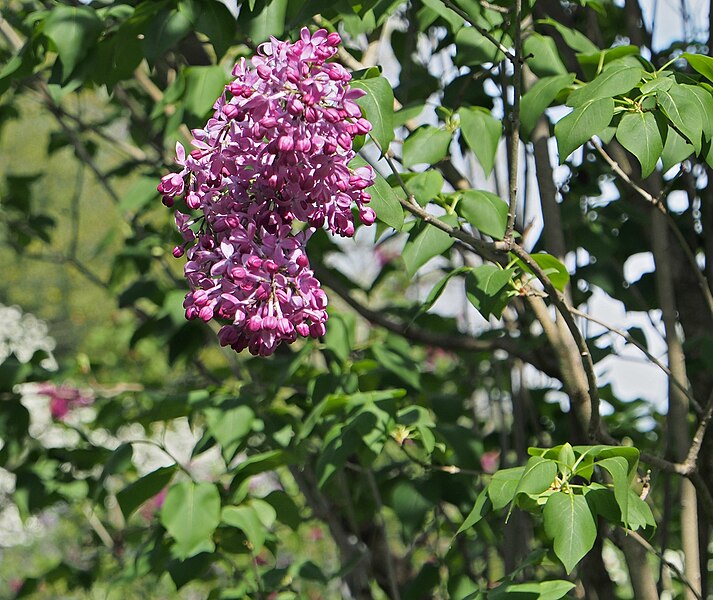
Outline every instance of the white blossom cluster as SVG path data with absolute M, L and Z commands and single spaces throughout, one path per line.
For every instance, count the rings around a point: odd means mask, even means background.
M 36 352 L 43 351 L 48 356 L 40 362 L 40 367 L 52 371 L 57 369 L 57 364 L 53 354 L 56 345 L 55 340 L 48 335 L 48 327 L 46 323 L 29 313 L 24 313 L 18 306 L 7 306 L 0 304 L 0 365 L 12 354 L 23 364 L 30 361 Z

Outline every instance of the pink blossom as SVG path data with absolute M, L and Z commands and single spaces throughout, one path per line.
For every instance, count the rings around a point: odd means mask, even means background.
M 234 79 L 215 103 L 213 116 L 202 129 L 193 130 L 192 150 L 188 155 L 180 144 L 176 147 L 176 162 L 183 170 L 163 177 L 158 187 L 167 206 L 183 195 L 187 209 L 201 213 L 196 217 L 176 211 L 176 224 L 186 244 L 173 248 L 174 257 L 187 256 L 184 272 L 191 289 L 184 303 L 187 319 L 219 320 L 225 323 L 219 334 L 220 343 L 240 351 L 246 348 L 254 354 L 270 355 L 281 342 L 292 342 L 298 337 L 320 337 L 325 331 L 327 298 L 310 269 L 304 244 L 317 227 L 324 227 L 334 234 L 350 237 L 355 230 L 352 208 L 355 204 L 362 222 L 370 226 L 376 218 L 366 189 L 375 181 L 372 167 L 350 168 L 353 138 L 372 129 L 354 101 L 364 93 L 347 85 L 352 76 L 339 64 L 326 61 L 336 55 L 340 35 L 319 30 L 312 34 L 304 27 L 295 43 L 273 39 L 261 45 L 250 63 L 242 58 L 233 68 Z M 309 225 L 300 234 L 293 234 L 292 221 L 296 219 Z
M 63 385 L 57 386 L 51 382 L 44 382 L 38 386 L 37 393 L 48 397 L 51 416 L 54 420 L 61 421 L 73 410 L 79 407 L 91 405 L 94 401 L 94 397 L 74 387 L 67 385 Z

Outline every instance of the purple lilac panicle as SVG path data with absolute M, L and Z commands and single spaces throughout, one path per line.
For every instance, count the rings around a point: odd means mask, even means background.
M 352 76 L 339 64 L 325 62 L 336 54 L 340 35 L 320 30 L 312 34 L 304 27 L 297 43 L 272 40 L 261 45 L 250 63 L 242 59 L 233 69 L 234 80 L 214 105 L 215 113 L 203 129 L 193 130 L 193 149 L 188 155 L 179 143 L 176 147 L 177 162 L 183 170 L 164 176 L 157 188 L 169 207 L 182 195 L 189 210 L 201 211 L 197 218 L 176 210 L 176 222 L 185 244 L 174 249 L 174 256 L 188 255 L 185 273 L 191 289 L 184 303 L 187 318 L 228 320 L 219 334 L 221 344 L 260 355 L 271 355 L 281 341 L 292 342 L 299 335 L 317 337 L 325 332 L 327 298 L 310 268 L 304 244 L 316 227 L 325 227 L 334 234 L 349 237 L 355 232 L 351 205 L 357 206 L 361 221 L 369 226 L 375 219 L 367 189 L 375 180 L 371 167 L 350 168 L 353 138 L 371 130 L 355 101 L 364 92 L 347 86 Z M 299 233 L 293 233 L 292 220 L 304 221 L 309 227 Z

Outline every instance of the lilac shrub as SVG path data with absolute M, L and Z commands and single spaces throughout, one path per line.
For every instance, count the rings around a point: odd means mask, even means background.
M 325 332 L 327 298 L 311 268 L 304 248 L 310 236 L 320 226 L 337 235 L 351 237 L 355 231 L 352 208 L 355 204 L 362 222 L 369 226 L 375 219 L 367 189 L 375 180 L 371 167 L 350 168 L 353 139 L 372 129 L 355 101 L 365 92 L 349 88 L 350 73 L 338 63 L 326 62 L 336 54 L 341 36 L 321 29 L 312 34 L 304 27 L 297 43 L 272 40 L 261 45 L 249 64 L 244 58 L 233 69 L 234 78 L 214 105 L 215 111 L 203 129 L 193 130 L 192 150 L 188 155 L 179 143 L 176 147 L 177 162 L 183 170 L 164 176 L 157 188 L 170 208 L 180 196 L 191 213 L 176 211 L 176 223 L 185 243 L 174 249 L 174 257 L 188 256 L 184 271 L 191 290 L 185 300 L 186 318 L 229 321 L 219 332 L 220 343 L 240 351 L 246 348 L 253 354 L 269 356 L 281 342 L 292 342 L 298 337 L 319 337 Z M 300 231 L 292 224 L 295 219 L 307 225 Z

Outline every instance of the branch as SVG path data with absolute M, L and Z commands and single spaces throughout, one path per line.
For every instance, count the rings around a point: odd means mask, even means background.
M 371 323 L 398 334 L 414 342 L 453 351 L 482 352 L 497 350 L 503 350 L 516 357 L 532 365 L 549 376 L 560 379 L 561 375 L 552 364 L 543 359 L 542 352 L 529 354 L 524 351 L 518 341 L 505 337 L 486 340 L 473 337 L 459 333 L 445 333 L 426 330 L 393 318 L 383 311 L 373 310 L 365 306 L 351 296 L 349 291 L 329 270 L 313 264 L 315 273 L 321 281 L 338 295 L 353 309 L 361 316 Z
M 509 204 L 506 228 L 504 238 L 507 242 L 512 240 L 517 212 L 520 138 L 520 99 L 522 88 L 522 63 L 520 58 L 522 43 L 521 18 L 521 0 L 515 0 L 514 13 L 514 53 L 511 61 L 513 65 L 513 104 L 509 115 L 511 128 L 510 132 L 511 136 L 509 152 Z M 507 98 L 505 92 L 503 99 Z
M 627 531 L 625 535 L 636 542 L 647 551 L 658 557 L 660 561 L 673 571 L 681 582 L 687 587 L 688 587 L 698 600 L 703 600 L 701 594 L 696 590 L 688 579 L 678 567 L 673 563 L 669 561 L 655 548 L 636 531 Z
M 599 409 L 600 402 L 596 377 L 590 351 L 582 334 L 576 324 L 569 308 L 562 296 L 542 269 L 522 247 L 513 242 L 510 249 L 512 253 L 526 263 L 531 270 L 543 285 L 550 298 L 561 314 L 574 340 L 580 355 L 580 359 L 587 378 L 591 415 L 588 430 L 590 438 L 598 439 L 601 428 L 601 419 Z
M 430 224 L 443 231 L 452 237 L 466 244 L 482 257 L 495 262 L 502 261 L 507 244 L 486 241 L 478 238 L 460 229 L 447 224 L 428 212 L 416 202 L 390 156 L 386 154 L 385 158 L 399 185 L 406 194 L 407 199 L 398 197 L 402 207 L 425 222 Z

